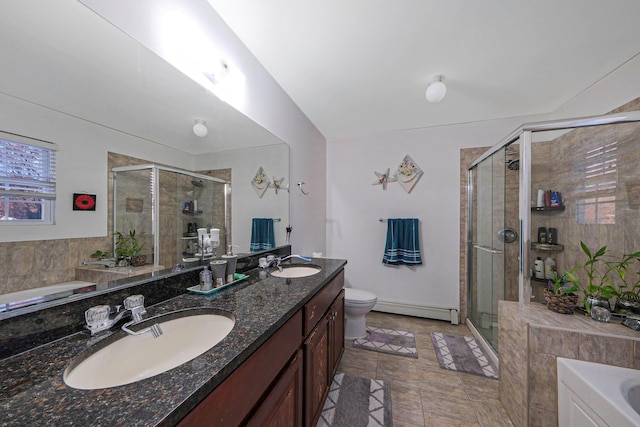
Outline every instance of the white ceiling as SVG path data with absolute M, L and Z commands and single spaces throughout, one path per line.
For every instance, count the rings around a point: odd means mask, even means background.
M 289 0 L 207 0 L 287 93 L 326 137 L 337 138 L 385 131 L 426 127 L 552 112 L 640 52 L 640 2 L 636 0 L 618 0 L 606 2 L 599 0 L 487 0 L 483 1 L 443 0 L 333 0 L 311 1 Z M 430 77 L 444 74 L 448 89 L 446 98 L 437 105 L 426 102 L 424 92 Z

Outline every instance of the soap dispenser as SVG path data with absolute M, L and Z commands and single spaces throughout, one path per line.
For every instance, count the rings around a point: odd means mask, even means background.
M 228 250 L 226 254 L 221 256 L 221 258 L 227 261 L 226 266 L 226 283 L 229 283 L 235 280 L 235 273 L 236 269 L 237 257 L 233 252 L 233 245 L 228 245 Z

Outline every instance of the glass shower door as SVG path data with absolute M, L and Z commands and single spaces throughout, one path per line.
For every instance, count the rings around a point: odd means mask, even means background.
M 468 269 L 469 281 L 468 316 L 473 325 L 497 352 L 498 344 L 498 301 L 504 299 L 505 287 L 504 243 L 500 238 L 500 232 L 505 226 L 505 150 L 502 149 L 485 159 L 469 170 L 470 198 L 469 215 L 470 219 L 469 246 L 469 264 Z

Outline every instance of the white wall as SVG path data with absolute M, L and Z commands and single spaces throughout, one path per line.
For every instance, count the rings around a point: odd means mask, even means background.
M 168 164 L 181 168 L 189 168 L 192 158 L 187 154 L 137 138 L 26 102 L 0 94 L 0 129 L 7 132 L 19 134 L 56 143 L 61 147 L 57 153 L 57 182 L 56 225 L 24 226 L 9 225 L 0 228 L 0 242 L 23 241 L 107 236 L 107 153 L 110 151 L 146 159 L 153 162 Z M 72 193 L 84 193 L 97 194 L 96 211 L 72 211 Z
M 347 140 L 329 140 L 327 150 L 327 257 L 347 258 L 346 280 L 347 286 L 371 291 L 377 295 L 379 302 L 392 302 L 428 307 L 459 308 L 459 179 L 460 148 L 490 146 L 498 142 L 523 122 L 521 118 L 513 119 L 385 133 L 358 137 Z M 411 268 L 405 266 L 391 267 L 382 264 L 386 233 L 386 223 L 379 222 L 379 218 L 418 217 L 421 224 L 421 244 L 423 265 Z M 397 183 L 389 183 L 385 192 L 380 185 L 372 185 L 376 178 L 374 171 L 395 170 L 407 153 L 425 172 L 409 194 Z
M 459 149 L 494 145 L 522 124 L 530 122 L 603 114 L 635 98 L 640 96 L 640 58 L 635 58 L 547 116 L 519 117 L 504 120 L 393 132 L 355 137 L 347 140 L 328 140 L 327 145 L 327 256 L 348 259 L 346 274 L 347 286 L 368 290 L 377 294 L 379 300 L 431 307 L 459 308 Z M 384 266 L 381 262 L 385 242 L 386 226 L 377 221 L 382 217 L 419 217 L 421 222 L 423 265 L 415 268 Z M 424 175 L 409 195 L 397 183 L 390 183 L 387 191 L 371 184 L 375 179 L 374 171 L 393 170 L 400 162 L 405 154 L 409 154 L 424 171 Z

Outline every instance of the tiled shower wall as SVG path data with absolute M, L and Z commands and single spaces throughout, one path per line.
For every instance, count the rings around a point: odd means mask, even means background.
M 90 255 L 97 250 L 112 252 L 112 236 L 110 231 L 113 227 L 113 182 L 112 175 L 109 171 L 107 178 L 108 182 L 108 218 L 107 229 L 110 235 L 98 237 L 17 242 L 0 242 L 0 263 L 3 267 L 3 279 L 0 283 L 0 293 L 8 293 L 70 281 L 75 279 L 75 267 L 79 265 L 84 261 L 90 259 Z M 154 163 L 143 159 L 139 159 L 116 153 L 108 153 L 108 171 L 115 167 Z M 231 178 L 231 169 L 200 172 L 199 173 L 217 177 L 230 182 Z M 164 221 L 161 227 L 161 232 L 166 233 L 176 233 L 176 226 L 164 228 Z M 171 235 L 160 240 L 173 243 L 173 249 L 176 245 L 175 234 Z M 231 202 L 227 207 L 227 215 L 231 219 Z M 152 242 L 145 242 L 145 250 L 152 247 Z M 164 267 L 169 267 L 174 263 L 172 259 L 167 259 L 168 264 Z M 224 209 L 224 203 L 217 203 L 218 209 Z M 173 186 L 173 194 L 177 190 Z M 220 248 L 218 254 L 222 253 Z M 145 191 L 149 192 L 146 186 Z M 164 197 L 168 197 L 169 192 Z
M 537 142 L 532 145 L 532 195 L 539 189 L 561 191 L 565 210 L 561 212 L 531 213 L 531 242 L 537 241 L 537 227 L 552 227 L 558 229 L 559 243 L 564 245 L 564 252 L 532 251 L 532 257 L 540 256 L 543 260 L 548 256 L 555 259 L 560 273 L 582 264 L 588 259 L 579 246 L 582 240 L 592 251 L 607 245 L 607 258 L 613 261 L 618 260 L 624 254 L 640 251 L 640 129 L 640 122 L 575 129 L 547 142 Z M 542 294 L 546 283 L 533 282 L 534 299 L 544 301 Z M 639 110 L 640 100 L 635 100 L 613 112 Z M 598 215 L 593 217 L 597 209 Z
M 534 198 L 538 188 L 560 191 L 566 208 L 564 212 L 532 214 L 531 241 L 537 241 L 537 227 L 557 227 L 560 241 L 566 248 L 561 252 L 532 252 L 532 256 L 540 256 L 544 259 L 549 255 L 555 259 L 560 272 L 587 261 L 580 248 L 580 241 L 584 241 L 592 250 L 607 244 L 609 254 L 614 260 L 624 253 L 640 251 L 640 167 L 640 123 L 576 129 L 555 137 L 546 142 L 535 142 L 532 148 L 532 194 Z M 578 218 L 578 204 L 585 202 L 585 172 L 587 153 L 609 142 L 617 142 L 617 170 L 615 176 L 616 188 L 602 195 L 615 196 L 615 224 L 583 224 Z M 466 318 L 468 297 L 466 248 L 467 232 L 467 168 L 490 147 L 462 149 L 460 153 L 460 296 L 461 319 Z M 518 196 L 519 172 L 506 169 L 505 194 L 507 202 L 505 208 L 505 225 L 518 230 Z M 505 300 L 518 300 L 518 245 L 505 245 Z M 610 112 L 615 113 L 640 110 L 640 97 Z M 542 292 L 546 283 L 532 283 L 534 300 L 544 302 Z M 513 146 L 514 151 L 518 151 L 519 147 Z

